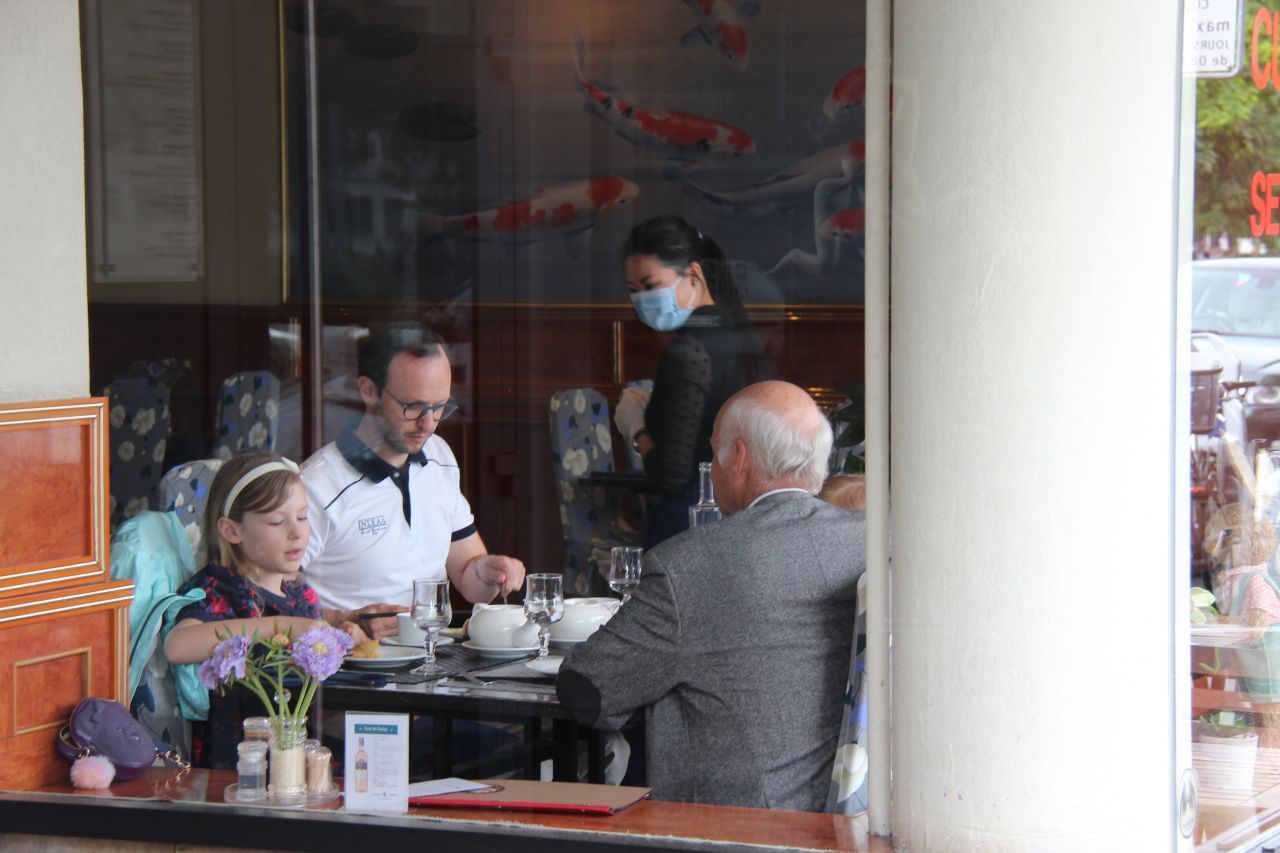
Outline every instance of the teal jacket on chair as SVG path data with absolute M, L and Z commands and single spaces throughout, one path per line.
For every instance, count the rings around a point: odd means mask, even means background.
M 111 545 L 111 574 L 114 579 L 133 580 L 136 595 L 130 609 L 129 708 L 163 748 L 176 748 L 185 755 L 190 751 L 185 720 L 207 718 L 208 693 L 198 682 L 197 665 L 169 665 L 163 654 L 163 642 L 181 608 L 205 597 L 201 589 L 180 596 L 176 591 L 195 571 L 194 559 L 187 535 L 174 513 L 143 511 L 119 526 Z

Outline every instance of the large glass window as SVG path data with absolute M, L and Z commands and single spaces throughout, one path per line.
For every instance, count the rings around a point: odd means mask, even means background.
M 577 483 L 584 473 L 636 468 L 626 441 L 603 412 L 581 465 L 567 454 L 555 406 L 580 390 L 612 411 L 626 386 L 651 382 L 671 335 L 643 325 L 629 299 L 620 251 L 632 226 L 653 216 L 678 215 L 721 247 L 770 374 L 800 384 L 829 410 L 852 398 L 839 422 L 848 425 L 832 467 L 857 470 L 861 432 L 865 5 L 845 0 L 687 4 L 596 0 L 237 0 L 83 0 L 89 162 L 91 383 L 110 392 L 120 412 L 112 469 L 116 524 L 144 508 L 171 509 L 178 493 L 164 477 L 190 463 L 265 445 L 300 461 L 335 439 L 364 409 L 357 379 L 357 350 L 369 333 L 393 321 L 416 320 L 439 332 L 448 345 L 457 412 L 438 426 L 460 464 L 462 486 L 489 551 L 517 556 L 533 571 L 563 572 L 569 595 L 604 591 L 608 544 L 638 538 L 652 506 L 643 494 Z

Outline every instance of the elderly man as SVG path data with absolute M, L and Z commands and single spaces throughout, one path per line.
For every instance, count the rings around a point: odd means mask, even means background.
M 363 416 L 305 462 L 300 473 L 308 493 L 311 534 L 303 564 L 308 582 L 318 592 L 326 619 L 336 625 L 368 615 L 408 609 L 414 579 L 446 576 L 469 602 L 488 602 L 499 592 L 506 594 L 522 586 L 526 569 L 517 559 L 488 554 L 460 486 L 459 466 L 447 443 L 434 433 L 440 422 L 456 410 L 451 394 L 451 367 L 440 338 L 417 323 L 399 323 L 384 328 L 367 339 L 359 354 L 357 385 L 365 408 Z M 378 637 L 394 631 L 394 619 L 360 619 L 367 634 Z
M 620 729 L 637 710 L 645 710 L 647 770 L 655 797 L 680 801 L 820 811 L 827 795 L 851 653 L 857 580 L 865 567 L 865 515 L 839 509 L 813 496 L 822 485 L 832 441 L 829 425 L 808 394 L 790 383 L 772 381 L 752 385 L 730 398 L 718 413 L 713 433 L 713 480 L 724 520 L 676 536 L 646 553 L 640 587 L 607 625 L 567 655 L 557 679 L 560 698 L 582 723 L 606 730 Z

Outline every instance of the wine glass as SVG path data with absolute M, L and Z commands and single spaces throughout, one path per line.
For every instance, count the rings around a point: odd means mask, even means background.
M 420 579 L 413 582 L 413 601 L 411 615 L 415 624 L 426 632 L 425 647 L 426 656 L 423 664 L 411 671 L 415 674 L 429 674 L 441 669 L 436 660 L 436 646 L 439 629 L 449 626 L 452 616 L 449 580 Z
M 622 603 L 626 604 L 635 588 L 639 585 L 642 565 L 643 549 L 639 547 L 618 546 L 611 549 L 611 560 L 609 576 L 609 585 L 612 590 L 622 595 Z
M 547 658 L 550 625 L 561 620 L 564 614 L 564 603 L 561 574 L 527 574 L 524 607 L 526 616 L 538 625 L 539 633 L 539 644 L 538 659 Z

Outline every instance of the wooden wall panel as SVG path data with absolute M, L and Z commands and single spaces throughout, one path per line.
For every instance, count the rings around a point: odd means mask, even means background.
M 79 583 L 102 582 L 107 576 L 108 547 L 105 518 L 107 503 L 107 443 L 106 400 L 98 398 L 82 401 L 64 401 L 0 406 L 0 598 Z
M 128 582 L 106 582 L 0 601 L 0 757 L 0 789 L 27 789 L 65 780 L 70 765 L 55 753 L 54 743 L 75 704 L 82 698 L 93 695 L 127 703 L 128 608 L 134 587 Z

